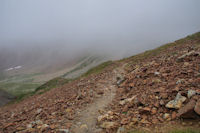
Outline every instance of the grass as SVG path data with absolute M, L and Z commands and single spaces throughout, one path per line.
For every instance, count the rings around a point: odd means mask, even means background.
M 105 62 L 97 66 L 90 69 L 80 77 L 86 77 L 92 74 L 97 74 L 101 72 L 103 72 L 101 71 L 105 69 L 105 68 L 113 63 L 112 61 L 109 61 Z
M 55 78 L 49 81 L 42 85 L 33 88 L 35 89 L 32 91 L 31 91 L 24 93 L 20 93 L 18 94 L 16 99 L 10 103 L 19 102 L 24 99 L 30 96 L 32 96 L 38 94 L 43 94 L 45 92 L 50 90 L 50 89 L 58 87 L 63 85 L 64 84 L 65 84 L 71 81 L 71 80 L 60 77 L 56 77 L 58 78 Z
M 72 73 L 80 70 L 86 67 L 97 60 L 101 59 L 99 58 L 101 57 L 89 57 L 88 59 L 83 62 L 78 66 L 72 70 L 63 75 L 63 77 L 65 77 Z M 84 57 L 84 59 L 85 59 L 85 58 Z
M 22 94 L 31 92 L 35 90 L 35 88 L 36 88 L 41 84 L 33 83 L 24 83 L 8 82 L 0 82 L 0 89 L 3 90 L 4 90 L 13 95 L 17 97 L 21 95 Z
M 40 94 L 45 92 L 53 88 L 55 88 L 63 85 L 70 82 L 71 81 L 73 80 L 71 79 L 66 79 L 62 77 L 58 77 L 56 78 L 55 78 L 49 81 L 42 85 L 37 88 L 36 89 L 34 92 L 35 93 Z

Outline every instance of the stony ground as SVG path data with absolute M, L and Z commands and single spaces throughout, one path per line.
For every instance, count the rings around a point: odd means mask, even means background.
M 135 129 L 143 129 L 150 132 L 168 132 L 168 128 L 186 126 L 199 129 L 200 111 L 200 37 L 199 33 L 197 37 L 186 39 L 183 41 L 175 42 L 170 46 L 158 51 L 152 51 L 148 54 L 144 53 L 144 58 L 140 55 L 123 60 L 117 61 L 98 74 L 94 74 L 87 77 L 78 79 L 67 84 L 59 88 L 55 88 L 43 94 L 33 96 L 18 103 L 5 106 L 0 109 L 0 132 L 4 133 L 17 132 L 21 133 L 36 132 L 42 132 L 87 133 L 121 133 Z M 186 119 L 190 120 L 184 121 Z
M 127 70 L 127 74 L 123 78 L 123 82 L 118 86 L 115 101 L 113 101 L 112 108 L 109 112 L 99 117 L 98 121 L 101 126 L 105 129 L 105 132 L 120 132 L 126 129 L 143 128 L 148 131 L 153 132 L 152 128 L 155 130 L 163 124 L 173 122 L 170 124 L 178 124 L 180 119 L 191 119 L 197 121 L 188 121 L 190 126 L 198 128 L 200 127 L 200 81 L 200 46 L 199 44 L 200 36 L 199 39 L 193 41 L 189 40 L 180 45 L 175 45 L 166 49 L 158 55 L 147 58 L 141 61 L 136 64 L 130 65 Z M 187 126 L 187 123 L 183 122 L 183 126 Z M 159 130 L 157 132 L 163 132 L 165 131 Z

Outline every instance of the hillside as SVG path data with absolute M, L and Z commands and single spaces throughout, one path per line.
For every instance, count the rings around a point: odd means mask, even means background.
M 57 81 L 57 79 L 62 79 L 66 81 L 73 79 L 78 77 L 87 71 L 91 68 L 103 62 L 104 61 L 108 60 L 108 57 L 104 56 L 97 55 L 89 56 L 88 54 L 83 57 L 85 58 L 80 57 L 79 60 L 77 59 L 73 62 L 77 62 L 70 66 L 66 66 L 62 64 L 58 64 L 63 67 L 62 68 L 62 69 L 49 70 L 48 66 L 47 68 L 46 66 L 46 72 L 36 71 L 32 71 L 32 73 L 23 71 L 24 70 L 19 69 L 7 71 L 5 71 L 1 74 L 0 72 L 0 90 L 6 91 L 8 93 L 18 98 L 17 99 L 17 100 L 21 99 L 26 96 L 28 95 L 32 95 L 37 92 L 36 91 L 44 86 L 53 80 L 53 81 Z M 51 84 L 51 87 L 48 87 L 48 89 L 55 87 L 56 86 Z M 45 86 L 43 90 L 46 90 Z M 4 96 L 0 96 L 0 97 L 0 98 Z
M 200 33 L 196 33 L 185 38 L 149 51 L 124 59 L 117 61 L 106 62 L 89 70 L 80 77 L 70 81 L 64 82 L 59 86 L 42 93 L 38 93 L 19 102 L 5 106 L 0 108 L 0 132 L 6 133 L 15 132 L 27 133 L 28 132 L 45 132 L 84 133 L 119 133 L 128 132 L 132 133 L 143 132 L 185 132 L 183 131 L 199 133 L 200 131 L 200 83 Z

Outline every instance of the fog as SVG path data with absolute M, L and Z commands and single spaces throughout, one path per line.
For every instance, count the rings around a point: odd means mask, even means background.
M 70 60 L 86 52 L 93 54 L 107 54 L 114 57 L 117 59 L 129 56 L 150 49 L 154 48 L 165 43 L 170 42 L 190 34 L 200 31 L 200 0 L 0 0 L 0 7 L 0 60 L 9 64 L 26 61 L 32 62 L 41 58 L 47 59 L 58 60 L 62 58 Z

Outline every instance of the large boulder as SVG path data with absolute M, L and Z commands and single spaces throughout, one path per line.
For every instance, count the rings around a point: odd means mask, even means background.
M 178 117 L 179 117 L 187 119 L 193 119 L 198 118 L 198 116 L 195 112 L 194 109 L 196 104 L 196 100 L 192 100 L 194 99 L 191 100 L 184 106 L 178 110 L 177 118 Z
M 194 110 L 199 116 L 200 114 L 200 98 L 196 103 Z

